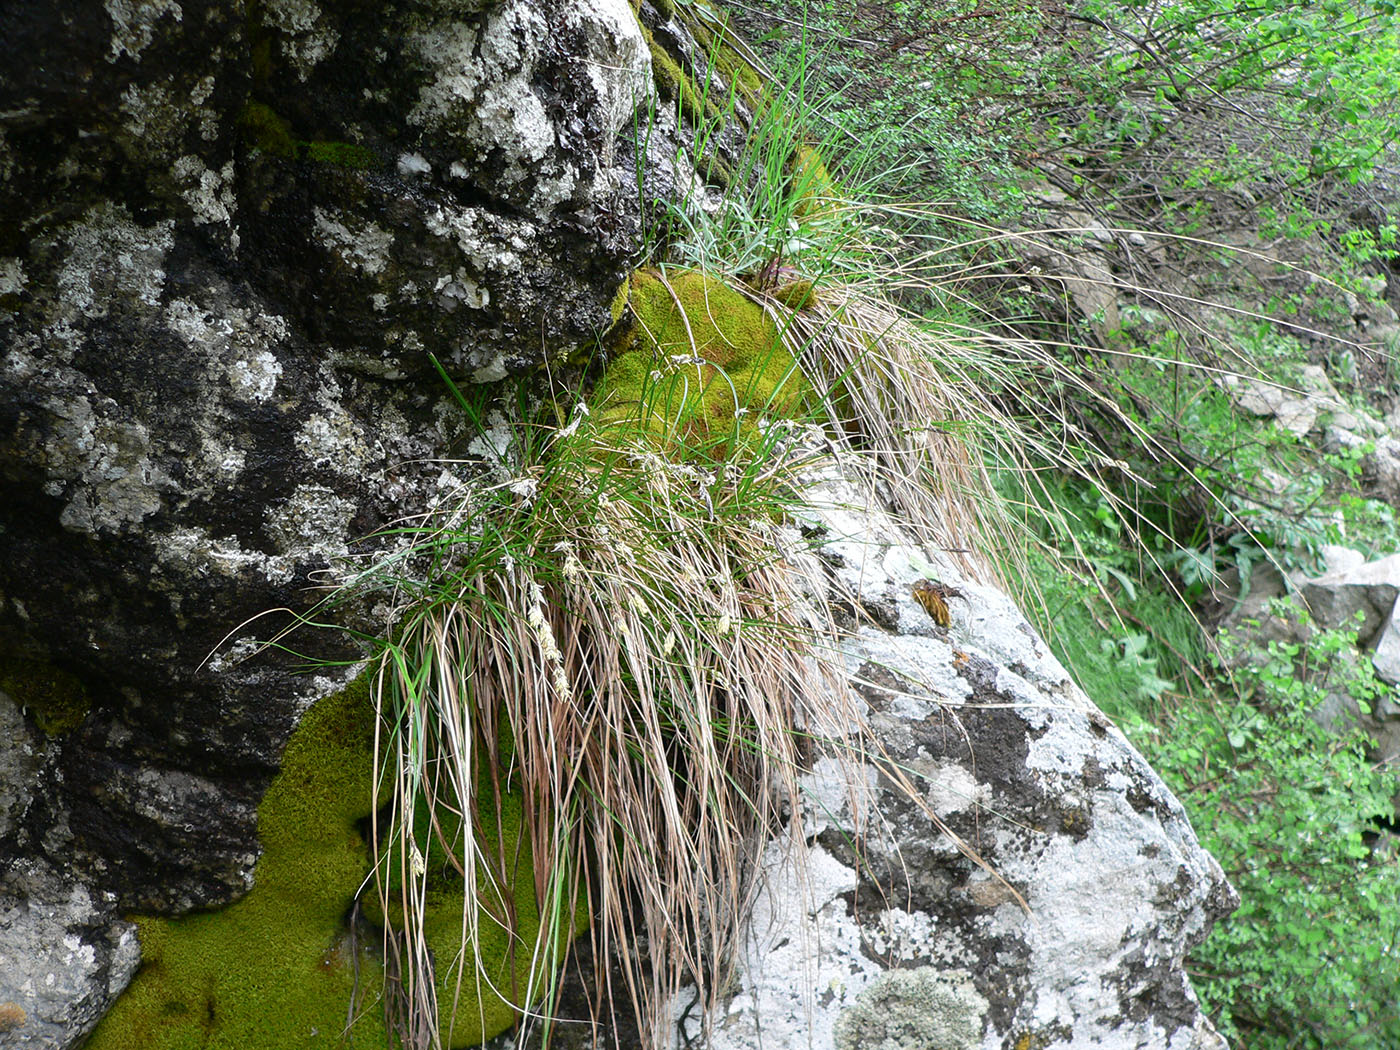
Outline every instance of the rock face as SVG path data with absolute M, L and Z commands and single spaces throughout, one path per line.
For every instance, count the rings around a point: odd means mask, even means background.
M 1239 900 L 1216 862 L 1200 847 L 1179 803 L 1137 752 L 1078 689 L 1005 594 L 963 578 L 950 563 L 928 560 L 857 488 L 830 469 L 809 488 L 811 524 L 842 592 L 857 596 L 861 619 L 846 646 L 846 663 L 883 755 L 855 767 L 827 756 L 806 780 L 816 817 L 815 844 L 803 866 L 780 839 L 769 845 L 764 884 L 735 993 L 715 1025 L 715 1047 L 905 1048 L 1138 1047 L 1215 1050 L 1226 1045 L 1202 1014 L 1184 972 L 1185 953 Z M 949 601 L 952 628 L 939 627 L 912 596 L 912 584 L 930 576 L 963 592 Z M 922 794 L 925 812 L 878 769 L 897 767 Z M 930 811 L 987 863 L 974 864 L 930 818 Z M 864 840 L 853 849 L 852 801 L 866 812 Z
M 643 202 L 689 192 L 694 167 L 675 158 L 685 130 L 654 99 L 654 40 L 674 42 L 687 76 L 702 53 L 668 2 L 631 8 L 625 0 L 404 0 L 368 8 L 293 0 L 222 4 L 201 0 L 61 0 L 0 11 L 0 743 L 0 1046 L 77 1046 L 135 970 L 138 946 L 121 913 L 175 914 L 225 904 L 247 890 L 257 855 L 256 809 L 301 712 L 345 677 L 299 674 L 299 656 L 257 647 L 312 603 L 321 574 L 367 552 L 358 539 L 441 498 L 435 459 L 482 449 L 438 379 L 432 357 L 465 381 L 490 381 L 564 359 L 610 325 L 619 287 L 640 249 Z M 849 653 L 889 752 L 930 781 L 930 802 L 1032 905 L 1029 919 L 910 808 L 877 794 L 904 859 L 882 846 L 858 872 L 834 812 L 820 839 L 808 901 L 776 888 L 770 908 L 795 939 L 749 975 L 719 1038 L 743 1046 L 757 1012 L 795 1027 L 809 1003 L 819 1042 L 1010 1045 L 1027 1032 L 1038 1047 L 1103 1033 L 1106 1045 L 1211 1046 L 1180 972 L 1181 955 L 1229 895 L 1160 783 L 1066 679 L 1003 597 L 967 586 L 983 624 L 956 610 L 952 636 L 936 631 L 906 593 L 916 562 L 884 522 L 831 519 L 831 553 L 871 570 L 860 593 L 880 626 L 860 629 Z M 776 966 L 803 936 L 816 937 L 815 975 Z M 296 645 L 324 659 L 356 655 L 329 639 L 298 634 Z M 638 161 L 630 129 L 655 111 L 657 124 Z M 850 526 L 884 537 L 867 548 L 840 531 Z M 911 889 L 897 886 L 901 862 L 916 876 Z
M 613 300 L 639 249 L 640 198 L 631 147 L 633 120 L 653 107 L 649 45 L 627 0 L 408 2 L 364 8 L 296 0 L 225 4 L 196 0 L 62 2 L 0 11 L 0 708 L 8 728 L 0 742 L 0 995 L 0 1045 L 66 1046 L 83 1035 L 132 972 L 134 939 L 112 916 L 128 910 L 173 913 L 223 904 L 246 890 L 257 853 L 255 810 L 300 712 L 339 683 L 335 674 L 297 675 L 297 658 L 252 650 L 289 622 L 267 610 L 308 608 L 314 575 L 346 558 L 358 538 L 432 503 L 441 459 L 472 441 L 428 355 L 464 379 L 491 379 L 565 357 L 611 324 Z M 322 658 L 353 655 L 321 637 L 297 640 Z

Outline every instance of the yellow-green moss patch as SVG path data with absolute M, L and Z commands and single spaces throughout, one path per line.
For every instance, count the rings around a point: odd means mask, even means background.
M 787 163 L 790 196 L 796 214 L 800 217 L 816 217 L 832 212 L 836 198 L 834 180 L 818 152 L 808 146 L 800 146 L 794 150 Z
M 76 728 L 86 716 L 90 708 L 90 700 L 82 683 L 77 677 L 42 661 L 13 656 L 0 657 L 0 688 L 33 716 L 38 727 L 49 736 L 58 735 Z
M 297 144 L 291 133 L 289 124 L 267 105 L 256 102 L 248 102 L 239 117 L 239 127 L 250 144 L 268 154 L 288 159 L 294 158 L 297 151 Z
M 365 170 L 377 165 L 378 157 L 370 148 L 351 142 L 318 140 L 306 141 L 294 136 L 290 123 L 264 103 L 250 101 L 241 112 L 238 124 L 249 145 L 267 154 L 289 160 L 306 159 L 316 163 L 333 165 L 358 170 Z
M 378 159 L 372 150 L 354 143 L 343 142 L 313 141 L 306 144 L 308 158 L 314 162 L 330 164 L 360 170 L 368 169 L 376 165 Z
M 349 1044 L 369 1050 L 390 1047 L 379 1001 L 383 978 L 377 934 L 357 946 L 351 935 L 350 912 L 370 870 L 369 849 L 361 830 L 372 806 L 372 745 L 375 715 L 363 680 L 313 706 L 290 739 L 282 766 L 259 808 L 259 834 L 263 848 L 250 894 L 223 910 L 175 919 L 137 918 L 144 960 L 136 978 L 92 1036 L 89 1050 L 288 1050 L 344 1046 L 347 1013 L 356 990 L 360 998 Z M 450 965 L 461 953 L 461 879 L 454 892 L 443 881 L 429 916 L 438 963 L 440 1000 L 447 1015 L 456 994 L 456 973 Z M 451 1047 L 470 1046 L 511 1026 L 517 1012 L 485 988 L 479 1001 L 474 969 L 463 979 Z M 513 975 L 503 937 L 480 948 L 492 982 L 508 989 Z M 533 879 L 526 859 L 518 884 L 533 908 Z
M 631 323 L 594 396 L 605 422 L 638 421 L 648 437 L 668 447 L 678 442 L 690 447 L 726 449 L 754 434 L 756 418 L 766 414 L 788 417 L 799 413 L 811 393 L 791 353 L 785 348 L 777 326 L 761 306 L 728 285 L 699 271 L 670 269 L 664 272 L 646 270 L 632 275 L 629 300 Z

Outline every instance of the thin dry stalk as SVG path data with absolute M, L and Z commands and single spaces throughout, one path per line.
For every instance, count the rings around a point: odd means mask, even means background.
M 539 935 L 516 945 L 527 976 L 521 985 L 493 989 L 527 1015 L 547 996 L 564 947 L 590 907 L 595 952 L 621 961 L 626 987 L 609 992 L 631 998 L 647 1045 L 668 1045 L 671 1003 L 684 982 L 696 984 L 707 1007 L 721 990 L 753 900 L 757 850 L 785 822 L 801 843 L 802 804 L 798 778 L 812 698 L 839 706 L 851 703 L 834 638 L 814 630 L 813 584 L 781 557 L 783 542 L 769 515 L 716 504 L 705 477 L 648 453 L 597 449 L 541 474 L 530 511 L 509 510 L 517 534 L 513 553 L 486 567 L 470 555 L 472 570 L 411 616 L 382 661 L 377 690 L 385 722 L 395 728 L 379 759 L 394 772 L 388 852 L 396 877 L 381 877 L 386 915 L 402 915 L 406 1043 L 427 1047 L 452 1004 L 434 1001 L 435 975 L 423 934 L 427 902 L 425 871 L 447 860 L 463 877 L 465 957 L 457 961 L 459 980 L 482 980 L 492 970 L 473 948 L 490 922 L 522 934 L 509 906 L 526 856 L 543 913 Z M 523 795 L 522 846 L 491 830 L 505 823 L 481 811 L 509 790 Z M 470 537 L 473 522 L 453 526 Z

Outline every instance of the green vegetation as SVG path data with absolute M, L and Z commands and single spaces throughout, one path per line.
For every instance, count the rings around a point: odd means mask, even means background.
M 1400 866 L 1394 851 L 1375 852 L 1366 839 L 1378 820 L 1391 819 L 1400 789 L 1400 771 L 1375 767 L 1367 758 L 1368 743 L 1359 731 L 1325 730 L 1312 715 L 1337 691 L 1365 707 L 1391 691 L 1355 651 L 1355 633 L 1320 631 L 1303 643 L 1245 643 L 1227 633 L 1222 658 L 1233 667 L 1237 691 L 1213 701 L 1176 705 L 1146 749 L 1159 772 L 1175 784 L 1204 843 L 1223 864 L 1243 898 L 1241 909 L 1194 954 L 1196 985 L 1225 1035 L 1240 1046 L 1272 1046 L 1374 1048 L 1400 1046 L 1400 1017 L 1394 1005 L 1400 983 Z M 1280 611 L 1306 625 L 1306 616 L 1286 608 Z
M 0 657 L 0 691 L 7 693 L 14 702 L 31 714 L 41 731 L 50 736 L 60 735 L 78 727 L 87 715 L 91 702 L 81 681 L 72 674 L 45 662 L 10 654 Z
M 1400 914 L 1396 858 L 1370 845 L 1394 813 L 1395 773 L 1373 767 L 1356 732 L 1323 728 L 1310 716 L 1336 691 L 1370 704 L 1384 692 L 1344 634 L 1321 632 L 1298 644 L 1212 638 L 1209 605 L 1266 564 L 1308 568 L 1337 539 L 1379 554 L 1397 550 L 1396 514 L 1361 488 L 1362 447 L 1328 451 L 1238 407 L 1241 382 L 1298 383 L 1310 358 L 1287 324 L 1347 315 L 1346 291 L 1394 254 L 1395 224 L 1349 228 L 1331 202 L 1338 185 L 1364 182 L 1395 139 L 1400 47 L 1387 4 L 1081 4 L 1069 9 L 963 0 L 814 1 L 756 57 L 706 4 L 673 4 L 733 86 L 727 96 L 651 40 L 661 99 L 687 121 L 716 198 L 648 215 L 647 262 L 618 294 L 616 324 L 583 385 L 550 389 L 544 402 L 506 388 L 454 391 L 480 438 L 457 470 L 463 496 L 392 532 L 336 599 L 391 607 L 371 660 L 370 700 L 324 702 L 309 715 L 259 816 L 265 850 L 252 894 L 221 914 L 141 923 L 147 965 L 93 1046 L 312 1046 L 339 1038 L 358 963 L 361 991 L 382 987 L 375 959 L 345 946 L 347 910 L 370 878 L 364 912 L 388 931 L 392 1032 L 414 1046 L 451 1026 L 453 1042 L 504 1028 L 528 1005 L 550 1014 L 564 952 L 582 928 L 631 966 L 643 1039 L 662 1044 L 669 998 L 685 980 L 716 996 L 749 899 L 747 847 L 781 816 L 800 820 L 798 707 L 813 673 L 844 681 L 831 644 L 805 618 L 809 591 L 782 552 L 791 423 L 816 421 L 866 460 L 911 523 L 940 522 L 946 540 L 992 552 L 1030 596 L 1060 656 L 1164 773 L 1246 900 L 1197 953 L 1197 987 L 1222 1030 L 1250 1048 L 1391 1046 Z M 1169 247 L 1125 284 L 1117 317 L 1081 318 L 1015 257 L 1021 242 L 984 225 L 1033 222 L 1041 209 L 1046 185 L 1115 228 L 1148 223 Z M 1250 299 L 1240 253 L 1185 239 L 1223 217 L 1326 253 L 1327 278 Z M 272 155 L 364 167 L 375 158 L 355 145 L 299 141 L 270 108 L 253 102 L 240 121 L 250 144 Z M 1364 361 L 1338 342 L 1326 360 L 1361 412 Z M 1178 267 L 1192 283 L 1154 294 L 1134 284 Z M 1205 291 L 1224 307 L 1206 323 L 1176 305 Z M 1212 121 L 1222 109 L 1241 114 L 1237 138 L 1220 146 Z M 357 1040 L 388 1039 L 375 1008 L 362 1007 Z M 741 106 L 757 116 L 746 146 L 736 149 L 731 125 Z M 278 962 L 246 959 L 246 943 L 273 944 Z M 890 204 L 909 191 L 940 206 Z
M 500 921 L 527 970 L 516 977 L 517 1000 L 551 1016 L 562 957 L 587 912 L 590 936 L 624 965 L 644 1042 L 660 1047 L 670 1039 L 670 1004 L 683 982 L 696 984 L 707 1006 L 726 988 L 735 943 L 753 899 L 753 851 L 779 822 L 801 829 L 803 803 L 796 779 L 810 733 L 847 737 L 855 719 L 830 616 L 812 618 L 813 567 L 789 558 L 791 473 L 806 454 L 798 424 L 821 421 L 932 539 L 946 546 L 997 530 L 989 473 L 967 446 L 982 439 L 1014 449 L 1001 432 L 1015 429 L 986 394 L 1016 371 L 980 340 L 923 328 L 851 283 L 824 288 L 819 280 L 849 248 L 850 210 L 834 206 L 832 178 L 775 105 L 764 105 L 746 151 L 722 148 L 720 127 L 697 128 L 734 175 L 727 207 L 712 218 L 682 202 L 664 224 L 684 239 L 653 244 L 654 261 L 627 282 L 621 320 L 605 339 L 591 385 L 551 387 L 544 402 L 523 387 L 460 389 L 442 372 L 478 439 L 454 470 L 462 488 L 427 517 L 379 537 L 382 546 L 331 601 L 389 606 L 382 634 L 372 644 L 372 691 L 383 734 L 374 763 L 386 794 L 373 918 L 383 918 L 404 974 L 395 1030 L 416 1046 L 450 1023 L 432 920 L 422 902 L 451 885 L 464 903 L 455 928 L 479 944 L 483 922 Z M 499 865 L 517 849 L 497 841 L 481 818 L 504 780 L 521 789 L 519 824 L 533 862 L 539 929 L 493 913 L 481 888 L 502 884 Z M 798 720 L 815 679 L 828 683 L 829 705 Z M 472 979 L 470 950 L 460 972 Z
M 372 168 L 379 162 L 375 153 L 366 147 L 353 143 L 333 141 L 304 141 L 294 137 L 290 124 L 266 104 L 250 100 L 245 106 L 239 118 L 239 127 L 249 145 L 269 155 L 288 160 L 302 158 L 318 163 L 360 170 Z
M 225 909 L 173 919 L 137 918 L 143 958 L 140 972 L 86 1044 L 94 1050 L 153 1050 L 339 1047 L 350 1043 L 367 1048 L 391 1046 L 384 1025 L 381 933 L 352 917 L 372 867 L 363 829 L 373 808 L 375 714 L 364 677 L 345 690 L 320 701 L 306 714 L 288 745 L 281 770 L 260 805 L 258 828 L 262 849 L 250 893 Z M 444 1046 L 470 1046 L 509 1027 L 518 1017 L 510 992 L 525 966 L 513 956 L 502 926 L 483 923 L 475 947 L 476 972 L 490 979 L 455 981 L 461 967 L 444 967 L 436 994 L 449 1000 L 457 995 L 457 1026 Z M 443 888 L 439 862 L 430 881 L 433 893 L 428 903 L 432 943 L 445 961 L 455 959 L 462 946 L 461 886 Z M 534 921 L 534 888 L 527 851 L 511 870 L 514 922 L 528 932 Z M 518 842 L 518 801 L 506 797 L 498 816 L 489 813 L 483 824 L 492 841 Z M 497 821 L 505 833 L 494 838 Z
M 684 979 L 715 995 L 751 891 L 740 881 L 748 850 L 779 811 L 800 813 L 795 713 L 810 675 L 835 675 L 804 617 L 803 583 L 780 558 L 781 466 L 770 437 L 717 445 L 704 425 L 670 427 L 659 443 L 656 423 L 688 400 L 664 382 L 637 381 L 674 405 L 654 405 L 624 380 L 640 371 L 624 367 L 613 381 L 611 406 L 576 403 L 567 424 L 524 399 L 503 401 L 501 391 L 462 392 L 461 405 L 485 434 L 504 422 L 508 442 L 460 471 L 472 494 L 419 527 L 398 532 L 399 550 L 373 562 L 341 596 L 388 596 L 395 602 L 375 663 L 374 696 L 386 732 L 377 763 L 390 796 L 382 905 L 405 949 L 406 1038 L 413 1040 L 449 1023 L 447 1005 L 412 992 L 432 985 L 431 921 L 420 906 L 442 857 L 482 874 L 476 884 L 448 875 L 467 905 L 456 929 L 473 935 L 485 920 L 481 889 L 514 852 L 464 828 L 493 806 L 484 787 L 508 776 L 522 788 L 521 816 L 542 913 L 538 932 L 507 917 L 517 957 L 529 965 L 518 981 L 522 998 L 550 1011 L 562 955 L 589 903 L 594 933 L 633 967 L 639 1023 L 655 1042 L 667 1031 L 669 1000 Z M 632 350 L 662 368 L 675 348 L 645 334 L 678 324 L 656 274 L 633 281 L 638 311 Z M 695 297 L 691 328 L 704 332 L 704 308 L 726 300 L 698 276 L 681 273 L 675 279 Z M 727 305 L 748 310 L 764 351 L 771 336 L 757 307 L 737 299 Z
M 1236 1045 L 1258 1048 L 1394 1047 L 1400 907 L 1400 861 L 1384 846 L 1400 789 L 1394 769 L 1376 765 L 1358 729 L 1318 722 L 1345 695 L 1358 711 L 1394 696 L 1345 633 L 1316 631 L 1301 612 L 1277 609 L 1274 618 L 1301 641 L 1269 643 L 1262 634 L 1221 635 L 1215 625 L 1264 568 L 1314 570 L 1324 544 L 1342 543 L 1373 557 L 1400 551 L 1394 508 L 1373 497 L 1364 468 L 1373 424 L 1399 389 L 1393 344 L 1369 346 L 1350 318 L 1369 311 L 1396 257 L 1395 167 L 1400 128 L 1400 31 L 1393 3 L 1270 1 L 1244 6 L 1201 0 L 1152 5 L 1090 0 L 1060 8 L 963 0 L 811 0 L 796 19 L 789 4 L 755 0 L 751 21 L 775 70 L 796 70 L 829 142 L 847 143 L 861 160 L 833 164 L 835 173 L 876 189 L 870 212 L 897 234 L 889 251 L 906 298 L 939 319 L 1016 333 L 1054 347 L 1054 365 L 1028 359 L 1029 375 L 999 388 L 1001 406 L 1039 424 L 1024 461 L 991 456 L 999 488 L 1036 544 L 1022 565 L 1007 567 L 1063 661 L 1168 779 L 1245 900 L 1194 954 L 1193 979 L 1214 1020 Z M 1320 365 L 1340 395 L 1309 434 L 1240 407 L 1261 380 L 1282 396 L 1297 397 Z M 1118 313 L 1081 317 L 1071 294 L 1040 268 L 1086 248 L 1097 252 Z M 1360 441 L 1323 444 L 1317 435 L 1334 416 L 1361 417 Z M 1067 452 L 1058 461 L 1040 453 L 1059 436 Z M 938 207 L 892 205 L 890 197 L 944 202 Z M 942 296 L 917 291 L 942 277 Z M 1035 234 L 1035 224 L 1075 229 Z
M 648 413 L 647 429 L 656 446 L 667 449 L 676 435 L 686 445 L 715 443 L 710 455 L 723 461 L 728 445 L 743 440 L 761 440 L 756 421 L 768 414 L 790 419 L 811 399 L 808 387 L 775 322 L 761 306 L 734 289 L 700 271 L 671 269 L 639 272 L 631 280 L 628 322 L 614 334 L 613 359 L 593 393 L 594 407 L 607 422 L 634 418 L 640 410 Z

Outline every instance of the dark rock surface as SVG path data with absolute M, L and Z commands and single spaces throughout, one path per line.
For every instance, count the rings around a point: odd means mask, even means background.
M 0 8 L 0 668 L 6 724 L 0 798 L 0 948 L 0 1003 L 15 1002 L 29 1021 L 0 1034 L 0 1045 L 64 1046 L 86 1031 L 131 974 L 134 936 L 111 916 L 129 910 L 172 914 L 226 903 L 247 889 L 256 857 L 256 809 L 298 715 L 345 674 L 299 674 L 300 659 L 255 647 L 280 629 L 320 597 L 313 584 L 384 523 L 423 511 L 437 495 L 439 460 L 472 442 L 428 355 L 467 381 L 498 378 L 568 356 L 611 323 L 613 299 L 638 254 L 640 202 L 630 134 L 653 96 L 649 48 L 627 0 L 586 0 L 319 5 L 308 0 L 221 4 L 196 0 L 61 2 Z M 54 962 L 22 949 L 61 928 L 84 945 L 63 1030 L 42 1028 L 25 981 L 44 981 Z M 29 678 L 72 682 L 82 704 L 65 718 L 44 714 Z M 295 644 L 321 657 L 354 656 L 331 636 L 300 632 Z

